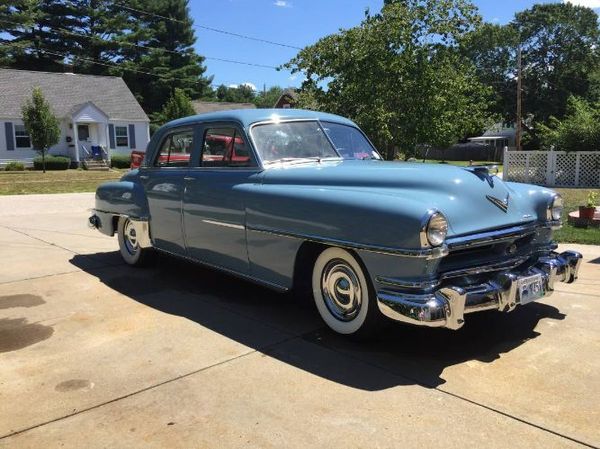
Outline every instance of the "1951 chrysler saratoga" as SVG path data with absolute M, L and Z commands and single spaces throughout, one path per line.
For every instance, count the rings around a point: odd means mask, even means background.
M 485 168 L 382 161 L 374 146 L 354 123 L 342 117 L 313 111 L 260 109 L 205 114 L 169 122 L 154 134 L 140 167 L 125 174 L 120 181 L 103 184 L 97 189 L 95 209 L 89 223 L 106 235 L 117 234 L 122 257 L 130 265 L 144 264 L 155 250 L 184 257 L 281 291 L 295 289 L 312 293 L 317 309 L 326 324 L 337 333 L 363 336 L 376 330 L 384 317 L 408 324 L 455 329 L 463 327 L 465 314 L 491 309 L 506 312 L 552 293 L 556 282 L 574 282 L 583 256 L 571 250 L 556 254 L 551 231 L 560 225 L 562 198 L 553 191 L 537 186 L 504 182 Z

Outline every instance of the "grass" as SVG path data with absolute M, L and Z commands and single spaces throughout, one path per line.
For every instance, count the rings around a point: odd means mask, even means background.
M 8 172 L 0 171 L 0 195 L 65 193 L 84 192 L 94 192 L 100 183 L 119 179 L 126 170 L 97 171 L 73 170 L 62 170 L 60 171 L 47 171 L 45 174 L 40 171 Z
M 600 189 L 557 188 L 555 190 L 560 193 L 563 197 L 565 205 L 565 209 L 563 213 L 563 227 L 554 234 L 555 239 L 559 242 L 563 242 L 600 245 L 600 228 L 578 228 L 573 226 L 567 222 L 567 217 L 568 213 L 578 209 L 578 206 L 585 205 L 587 197 L 590 191 L 595 191 L 600 194 Z

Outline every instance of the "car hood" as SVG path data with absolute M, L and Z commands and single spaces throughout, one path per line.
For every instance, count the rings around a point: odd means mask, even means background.
M 374 161 L 346 160 L 316 163 L 294 163 L 269 168 L 264 173 L 263 184 L 279 184 L 304 188 L 314 187 L 323 190 L 339 191 L 343 190 L 356 198 L 357 205 L 361 203 L 361 192 L 377 193 L 383 195 L 397 197 L 399 204 L 403 202 L 415 204 L 414 213 L 424 214 L 429 208 L 439 210 L 448 218 L 450 229 L 449 235 L 460 235 L 533 221 L 537 219 L 536 206 L 530 198 L 495 176 L 466 167 L 459 167 L 443 164 L 432 164 Z M 501 203 L 508 198 L 508 206 L 505 211 Z M 374 197 L 369 194 L 369 202 Z

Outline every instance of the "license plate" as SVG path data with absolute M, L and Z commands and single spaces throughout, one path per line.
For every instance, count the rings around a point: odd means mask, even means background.
M 518 288 L 520 303 L 521 305 L 529 303 L 544 296 L 543 282 L 541 274 L 537 274 L 529 277 L 518 279 L 517 283 Z

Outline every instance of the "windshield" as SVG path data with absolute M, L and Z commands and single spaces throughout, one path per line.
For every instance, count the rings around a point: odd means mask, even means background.
M 274 162 L 310 159 L 338 158 L 339 156 L 334 149 L 317 121 L 298 121 L 296 122 L 287 122 L 258 125 L 252 128 L 252 134 L 256 148 L 263 162 Z
M 378 153 L 364 136 L 361 131 L 354 127 L 330 122 L 321 122 L 323 128 L 334 145 L 339 155 L 345 159 L 382 159 Z

